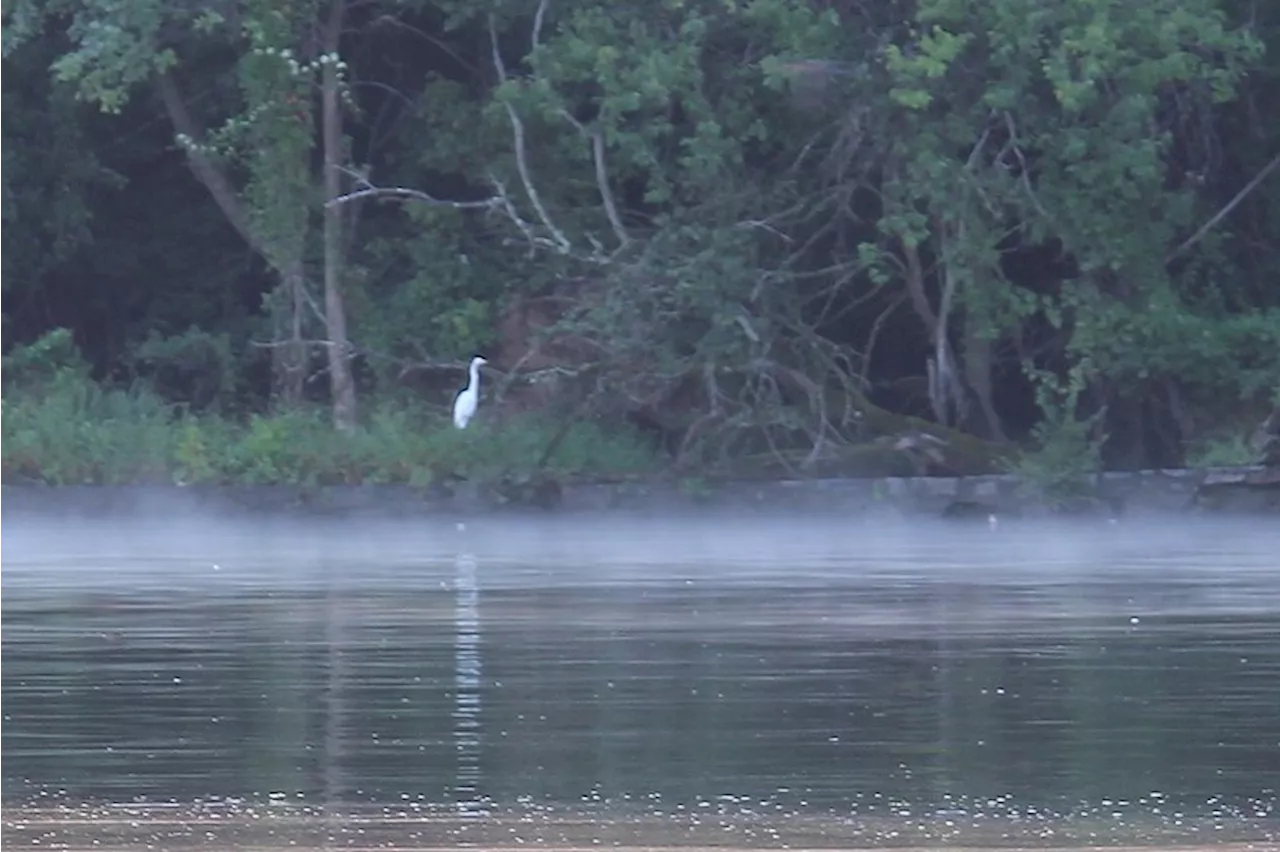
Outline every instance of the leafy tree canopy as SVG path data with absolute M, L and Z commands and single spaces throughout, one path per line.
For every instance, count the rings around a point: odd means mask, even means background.
M 1173 464 L 1219 426 L 1224 406 L 1247 422 L 1276 397 L 1280 373 L 1280 121 L 1268 104 L 1280 78 L 1280 9 L 1228 0 L 920 0 L 871 4 L 801 0 L 494 0 L 485 3 L 412 0 L 233 0 L 205 5 L 142 0 L 16 0 L 5 9 L 4 327 L 15 344 L 58 327 L 69 327 L 104 381 L 150 377 L 172 399 L 238 411 L 348 395 L 340 375 L 351 368 L 363 393 L 444 399 L 469 354 L 481 349 L 508 375 L 495 389 L 510 405 L 647 425 L 690 465 L 769 455 L 791 469 L 815 469 L 884 437 L 929 428 L 949 442 L 1048 439 L 1056 425 L 1097 442 L 1109 464 Z

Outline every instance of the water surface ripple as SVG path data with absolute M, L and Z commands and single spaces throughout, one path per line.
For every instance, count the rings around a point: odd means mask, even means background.
M 461 844 L 571 846 L 1045 846 L 1228 843 L 1270 849 L 1280 835 L 1280 531 L 1260 524 L 1158 523 L 963 528 L 841 523 L 828 519 L 492 519 L 465 525 L 350 522 L 54 522 L 6 518 L 3 568 L 3 789 L 6 843 L 68 848 L 84 843 L 203 849 L 225 845 L 444 848 Z

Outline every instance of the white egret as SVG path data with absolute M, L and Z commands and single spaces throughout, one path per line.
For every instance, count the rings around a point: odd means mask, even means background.
M 456 428 L 465 429 L 477 410 L 480 380 L 479 368 L 483 365 L 488 363 L 484 357 L 476 356 L 471 360 L 469 368 L 469 383 L 457 394 L 453 408 L 453 421 Z

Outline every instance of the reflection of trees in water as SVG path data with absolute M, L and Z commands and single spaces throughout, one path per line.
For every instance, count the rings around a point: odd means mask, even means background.
M 481 691 L 482 669 L 480 638 L 479 590 L 476 558 L 468 553 L 460 553 L 455 562 L 455 665 L 454 704 L 452 713 L 457 764 L 454 790 L 459 811 L 465 815 L 481 816 L 487 813 L 479 794 L 481 737 Z
M 61 784 L 73 795 L 131 799 L 302 792 L 332 813 L 369 803 L 420 800 L 467 818 L 527 794 L 563 803 L 662 793 L 662 803 L 689 803 L 711 791 L 759 797 L 783 786 L 814 807 L 839 807 L 872 793 L 922 805 L 952 797 L 1017 797 L 1012 806 L 1059 808 L 1167 794 L 1194 815 L 1213 797 L 1253 796 L 1273 778 L 1280 686 L 1280 623 L 1273 614 L 1207 615 L 1187 583 L 1132 584 L 1118 580 L 1003 586 L 922 579 L 883 590 L 730 589 L 707 584 L 616 587 L 549 583 L 509 588 L 487 572 L 482 626 L 478 565 L 465 555 L 379 585 L 344 582 L 349 563 L 321 569 L 314 587 L 183 598 L 134 597 L 61 610 L 6 601 L 6 791 Z
M 341 816 L 346 812 L 356 788 L 386 784 L 391 777 L 413 777 L 411 756 L 399 769 L 380 759 L 379 766 L 391 770 L 388 778 L 361 777 L 360 767 L 347 765 L 353 760 L 360 764 L 363 731 L 377 732 L 381 726 L 372 720 L 379 714 L 381 701 L 373 696 L 367 674 L 369 661 L 359 659 L 368 650 L 358 637 L 368 623 L 402 619 L 404 610 L 386 611 L 380 602 L 355 598 L 342 588 L 336 567 L 326 574 L 325 590 L 313 611 L 322 623 L 323 675 L 318 684 L 321 696 L 322 738 L 319 773 L 321 800 L 328 816 Z M 488 814 L 479 792 L 480 776 L 482 686 L 481 630 L 477 563 L 473 555 L 462 553 L 455 560 L 451 630 L 453 649 L 449 709 L 452 744 L 456 759 L 451 786 L 459 812 L 468 817 Z M 433 688 L 427 685 L 419 693 L 420 700 L 396 709 L 410 738 L 432 739 L 434 702 L 428 697 Z M 427 596 L 399 606 L 424 614 L 428 624 L 437 617 Z M 399 677 L 407 692 L 418 678 L 406 667 Z M 423 647 L 423 657 L 432 658 L 435 649 Z M 354 730 L 358 741 L 350 742 Z M 393 733 L 386 740 L 399 739 Z
M 347 676 L 347 652 L 345 648 L 347 611 L 330 563 L 324 598 L 326 674 L 324 692 L 324 733 L 322 783 L 322 800 L 326 813 L 331 816 L 340 815 L 344 799 L 344 779 L 343 764 L 345 753 L 344 730 L 347 712 L 343 687 Z

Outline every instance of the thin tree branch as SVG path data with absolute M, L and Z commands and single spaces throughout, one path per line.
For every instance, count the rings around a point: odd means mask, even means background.
M 533 227 L 520 216 L 509 196 L 504 184 L 495 176 L 491 174 L 490 180 L 498 191 L 497 206 L 501 207 L 510 219 L 521 231 L 529 243 L 529 257 L 534 255 L 536 245 L 546 247 L 561 253 L 568 253 L 560 245 L 548 238 L 540 236 L 534 233 Z
M 456 51 L 446 42 L 431 35 L 423 29 L 409 25 L 392 14 L 384 13 L 370 21 L 364 28 L 368 30 L 381 25 L 400 28 L 412 33 L 445 53 L 463 68 L 472 73 L 477 73 L 479 69 Z
M 422 191 L 401 187 L 369 187 L 336 197 L 326 202 L 326 207 L 332 207 L 369 197 L 398 197 L 416 200 L 433 205 L 461 209 L 491 209 L 501 204 L 500 200 L 495 197 L 479 201 L 467 202 L 437 199 Z
M 965 169 L 970 172 L 974 171 L 979 160 L 980 155 L 984 148 L 990 136 L 990 128 L 988 125 L 983 131 L 980 137 L 973 147 L 965 163 Z
M 551 234 L 557 248 L 563 255 L 571 252 L 571 244 L 561 231 L 553 223 L 534 186 L 528 166 L 523 123 L 513 106 L 504 99 L 504 105 L 512 125 L 515 157 L 518 172 L 527 195 L 539 218 Z M 508 78 L 500 53 L 494 17 L 491 13 L 488 19 L 493 61 L 500 83 L 505 83 Z
M 859 378 L 866 382 L 866 376 L 870 375 L 873 355 L 880 332 L 890 316 L 897 311 L 908 298 L 907 294 L 899 293 L 877 317 L 873 322 L 861 358 L 861 367 L 858 373 Z
M 1235 209 L 1249 193 L 1262 183 L 1270 173 L 1280 166 L 1280 154 L 1277 155 L 1253 177 L 1230 201 L 1205 223 L 1190 237 L 1165 257 L 1164 262 L 1167 264 L 1184 253 L 1205 237 L 1207 233 Z
M 407 198 L 438 206 L 460 209 L 491 209 L 501 206 L 501 199 L 497 196 L 475 201 L 456 201 L 436 198 L 419 190 L 402 187 L 378 187 L 372 183 L 364 172 L 338 164 L 333 164 L 335 169 L 348 175 L 365 188 L 330 199 L 325 206 L 332 207 L 367 197 L 384 196 Z
M 627 245 L 630 241 L 630 237 L 619 215 L 614 197 L 608 179 L 605 158 L 605 143 L 603 133 L 597 129 L 592 135 L 592 145 L 596 179 L 608 219 L 621 245 Z
M 254 348 L 269 349 L 284 348 L 299 345 L 318 348 L 333 348 L 337 346 L 337 342 L 330 339 L 310 339 L 301 338 L 295 339 L 268 341 L 249 340 L 248 344 Z M 350 358 L 359 353 L 355 347 L 350 347 L 344 357 Z
M 531 42 L 532 48 L 536 50 L 539 46 L 541 33 L 547 11 L 549 7 L 549 0 L 540 0 L 535 16 L 531 37 Z
M 606 152 L 603 133 L 598 129 L 590 131 L 569 112 L 562 109 L 560 114 L 591 142 L 596 182 L 608 220 L 621 246 L 627 245 L 631 239 L 619 215 L 615 199 L 608 179 L 607 168 L 605 160 Z
M 1017 131 L 1012 115 L 1005 111 L 1004 118 L 1013 152 L 1019 164 L 1020 180 L 1026 193 L 1036 210 L 1047 220 L 1052 221 L 1052 218 L 1044 208 L 1034 190 L 1030 181 L 1030 170 L 1020 146 L 1017 142 Z

